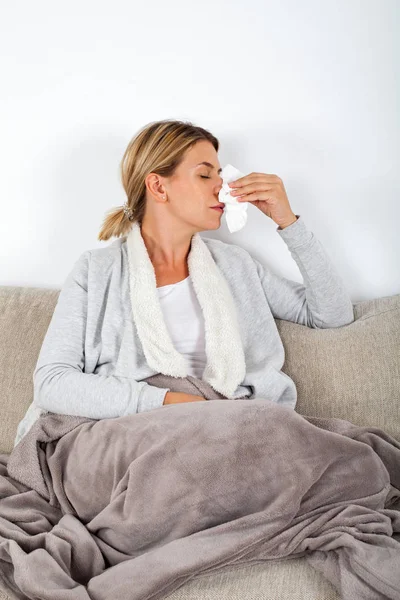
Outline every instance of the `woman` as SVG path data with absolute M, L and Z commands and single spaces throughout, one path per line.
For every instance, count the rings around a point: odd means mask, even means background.
M 86 251 L 78 258 L 60 293 L 34 372 L 34 406 L 17 433 L 23 437 L 37 417 L 48 411 L 10 456 L 7 477 L 0 478 L 3 497 L 8 500 L 0 520 L 9 524 L 0 545 L 11 538 L 14 545 L 4 560 L 14 565 L 15 581 L 23 581 L 30 597 L 49 597 L 62 598 L 67 590 L 86 587 L 91 598 L 153 598 L 172 591 L 197 574 L 247 562 L 304 556 L 332 582 L 345 598 L 399 598 L 399 543 L 392 534 L 400 531 L 399 511 L 391 508 L 400 497 L 400 444 L 377 428 L 359 427 L 345 420 L 304 417 L 296 412 L 296 384 L 281 370 L 285 353 L 274 319 L 284 319 L 313 328 L 343 327 L 354 321 L 353 305 L 341 280 L 319 241 L 290 206 L 280 177 L 254 172 L 233 182 L 241 197 L 274 221 L 304 277 L 304 285 L 275 275 L 240 246 L 199 236 L 199 232 L 219 228 L 222 212 L 215 210 L 221 185 L 217 138 L 200 127 L 177 121 L 162 121 L 148 125 L 130 142 L 122 162 L 122 178 L 128 201 L 107 217 L 98 239 L 118 238 L 107 247 Z M 16 481 L 24 485 L 25 501 L 15 493 Z M 242 401 L 202 402 L 221 399 Z
M 74 265 L 63 286 L 42 346 L 34 374 L 34 400 L 18 429 L 15 445 L 44 411 L 102 419 L 151 410 L 166 404 L 204 400 L 207 395 L 187 394 L 175 388 L 180 378 L 192 377 L 205 383 L 216 398 L 266 398 L 295 409 L 297 397 L 295 384 L 281 369 L 284 362 L 284 349 L 274 319 L 279 318 L 315 328 L 342 327 L 354 321 L 353 305 L 343 282 L 322 246 L 301 217 L 292 211 L 281 179 L 275 175 L 252 173 L 231 183 L 232 195 L 257 207 L 264 218 L 269 217 L 278 225 L 276 230 L 287 245 L 304 278 L 304 285 L 276 275 L 239 246 L 200 236 L 198 232 L 219 229 L 223 211 L 214 208 L 222 185 L 218 156 L 219 142 L 211 133 L 190 123 L 167 120 L 147 124 L 130 142 L 121 161 L 122 183 L 127 196 L 126 204 L 112 211 L 105 219 L 98 238 L 103 241 L 117 237 L 110 246 L 84 251 Z

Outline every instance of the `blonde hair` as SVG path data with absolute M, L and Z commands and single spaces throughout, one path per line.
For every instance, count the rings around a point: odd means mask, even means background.
M 163 120 L 150 123 L 143 127 L 128 144 L 120 164 L 120 171 L 122 183 L 127 197 L 127 208 L 131 210 L 132 217 L 129 219 L 124 210 L 124 206 L 120 206 L 108 212 L 104 220 L 98 237 L 99 241 L 106 241 L 113 237 L 119 237 L 127 235 L 132 226 L 132 221 L 137 221 L 140 225 L 145 214 L 146 200 L 146 188 L 145 179 L 148 174 L 153 172 L 161 176 L 171 176 L 182 161 L 187 150 L 200 140 L 207 140 L 211 142 L 218 153 L 219 141 L 207 130 L 188 121 L 172 120 Z

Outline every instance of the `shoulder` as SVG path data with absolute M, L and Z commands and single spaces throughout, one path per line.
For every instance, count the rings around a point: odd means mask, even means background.
M 113 241 L 106 246 L 88 249 L 81 253 L 78 258 L 78 261 L 83 262 L 88 261 L 92 264 L 106 264 L 115 261 L 115 259 L 119 257 L 124 250 L 126 246 L 126 237 L 124 236 Z
M 203 240 L 210 252 L 214 261 L 222 271 L 230 280 L 242 281 L 247 281 L 251 285 L 252 280 L 258 273 L 258 268 L 257 263 L 251 253 L 244 248 L 236 244 L 224 242 L 223 241 L 204 237 Z
M 76 257 L 69 274 L 69 279 L 81 281 L 83 286 L 87 282 L 88 278 L 93 279 L 102 278 L 114 270 L 116 265 L 121 269 L 122 261 L 122 254 L 124 251 L 124 244 L 125 238 L 119 238 L 104 247 L 91 248 L 84 251 Z
M 204 237 L 200 236 L 214 257 L 219 258 L 230 257 L 235 259 L 240 258 L 247 260 L 252 258 L 250 253 L 245 249 L 239 245 L 225 242 L 224 241 L 211 238 Z

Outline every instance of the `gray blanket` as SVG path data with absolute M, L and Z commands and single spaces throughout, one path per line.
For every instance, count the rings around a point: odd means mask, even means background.
M 342 598 L 352 600 L 400 599 L 400 443 L 377 427 L 361 427 L 340 419 L 305 416 L 265 399 L 227 399 L 196 377 L 174 378 L 159 374 L 146 380 L 153 385 L 203 396 L 205 401 L 167 405 L 144 413 L 102 420 L 49 413 L 41 417 L 9 455 L 0 455 L 0 586 L 11 598 L 59 600 L 157 600 L 165 597 L 200 573 L 218 572 L 233 565 L 302 556 L 333 584 Z

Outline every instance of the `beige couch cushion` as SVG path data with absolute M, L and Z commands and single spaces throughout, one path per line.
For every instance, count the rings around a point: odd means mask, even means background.
M 227 568 L 218 574 L 213 573 L 198 575 L 167 596 L 162 600 L 341 600 L 335 589 L 320 573 L 316 571 L 302 558 L 279 560 Z M 10 596 L 0 590 L 0 600 L 11 600 Z
M 362 426 L 374 426 L 382 429 L 400 441 L 400 294 L 392 296 L 354 303 L 355 321 L 348 326 L 324 330 L 318 330 L 283 321 L 276 322 L 285 347 L 285 362 L 282 370 L 295 381 L 298 394 L 298 399 L 295 410 L 303 415 L 341 418 Z
M 283 369 L 295 382 L 298 392 L 296 410 L 299 414 L 342 418 L 360 425 L 380 427 L 400 440 L 400 294 L 378 299 L 359 302 L 354 305 L 356 319 L 354 323 L 340 328 L 318 330 L 281 320 L 276 321 L 285 349 L 285 361 Z M 60 290 L 11 286 L 0 286 L 0 392 L 2 400 L 2 417 L 0 425 L 0 453 L 10 453 L 13 447 L 17 427 L 33 398 L 33 375 L 41 345 L 55 307 Z
M 35 368 L 42 342 L 50 322 L 60 291 L 28 287 L 6 286 L 0 286 L 0 393 L 2 401 L 2 416 L 0 424 L 0 453 L 11 453 L 13 446 L 18 424 L 23 417 L 33 399 L 33 372 Z
M 213 573 L 198 575 L 192 580 L 185 583 L 182 587 L 168 595 L 165 600 L 325 600 L 340 600 L 340 596 L 330 582 L 321 574 L 315 570 L 302 558 L 288 558 L 226 568 L 219 573 Z

